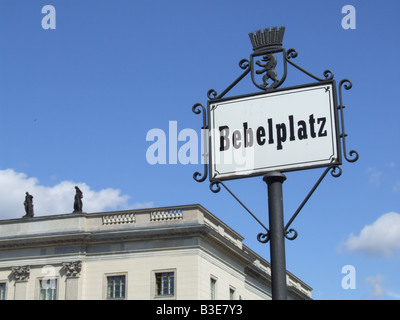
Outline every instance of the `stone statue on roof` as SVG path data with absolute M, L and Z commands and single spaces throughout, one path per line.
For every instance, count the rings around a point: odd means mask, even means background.
M 33 196 L 26 192 L 26 194 L 24 204 L 26 214 L 22 217 L 32 217 L 34 216 L 33 203 Z
M 83 205 L 82 201 L 83 195 L 82 191 L 76 186 L 75 185 L 76 193 L 74 199 L 74 209 L 73 213 L 82 213 L 82 209 Z

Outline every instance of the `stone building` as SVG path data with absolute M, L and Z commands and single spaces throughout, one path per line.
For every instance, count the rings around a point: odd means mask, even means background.
M 149 300 L 157 299 L 194 300 L 225 299 L 271 299 L 270 264 L 242 243 L 244 238 L 200 205 L 184 205 L 186 206 L 94 213 L 77 213 L 4 220 L 0 220 L 0 300 L 71 299 L 89 300 L 108 299 Z M 288 299 L 311 299 L 311 287 L 287 271 Z

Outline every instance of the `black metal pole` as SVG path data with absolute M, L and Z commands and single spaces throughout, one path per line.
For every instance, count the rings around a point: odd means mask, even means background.
M 280 172 L 271 172 L 264 175 L 263 180 L 268 184 L 268 197 L 269 219 L 269 233 L 270 249 L 272 293 L 272 300 L 287 300 L 286 268 L 285 253 L 284 225 L 283 210 L 283 198 L 282 185 L 286 178 L 287 177 Z

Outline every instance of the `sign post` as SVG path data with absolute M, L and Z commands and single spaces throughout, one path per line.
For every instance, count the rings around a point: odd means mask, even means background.
M 341 176 L 342 152 L 347 161 L 356 162 L 359 156 L 356 150 L 349 151 L 350 157 L 346 154 L 346 137 L 343 112 L 342 89 L 350 90 L 352 85 L 349 79 L 340 80 L 337 102 L 336 84 L 332 71 L 328 70 L 324 71 L 324 78 L 318 77 L 295 64 L 292 60 L 297 57 L 297 50 L 291 49 L 287 50 L 281 46 L 286 27 L 272 27 L 249 34 L 254 51 L 250 56 L 250 60 L 242 59 L 238 65 L 244 72 L 219 95 L 215 89 L 209 89 L 207 109 L 200 103 L 196 103 L 191 110 L 196 114 L 203 114 L 203 129 L 208 129 L 209 135 L 208 145 L 204 145 L 204 172 L 195 172 L 193 178 L 199 182 L 204 182 L 209 174 L 211 192 L 218 193 L 221 184 L 265 230 L 265 233 L 259 233 L 257 239 L 263 243 L 270 242 L 272 299 L 287 300 L 285 239 L 294 240 L 297 236 L 297 231 L 288 228 L 330 170 L 333 177 Z M 268 187 L 268 199 L 269 229 L 238 199 L 225 184 L 225 180 L 262 176 Z M 284 224 L 283 205 L 283 183 L 286 179 L 284 172 L 321 168 L 326 169 L 286 225 Z M 313 78 L 315 82 L 280 89 L 287 76 L 288 65 Z M 225 95 L 250 73 L 253 83 L 261 92 L 225 98 Z
M 268 184 L 268 200 L 269 222 L 270 253 L 271 267 L 272 299 L 277 300 L 287 300 L 286 272 L 286 265 L 285 248 L 284 233 L 283 198 L 282 185 L 286 178 L 286 176 L 279 172 L 275 171 L 264 175 L 263 180 Z

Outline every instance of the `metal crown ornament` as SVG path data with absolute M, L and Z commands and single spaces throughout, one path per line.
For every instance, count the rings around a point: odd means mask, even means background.
M 282 47 L 283 38 L 284 36 L 285 28 L 286 27 L 282 26 L 278 29 L 277 27 L 272 27 L 271 30 L 268 28 L 264 28 L 264 30 L 257 30 L 256 33 L 249 33 L 250 40 L 253 46 L 254 53 L 260 53 L 266 50 L 277 49 Z

